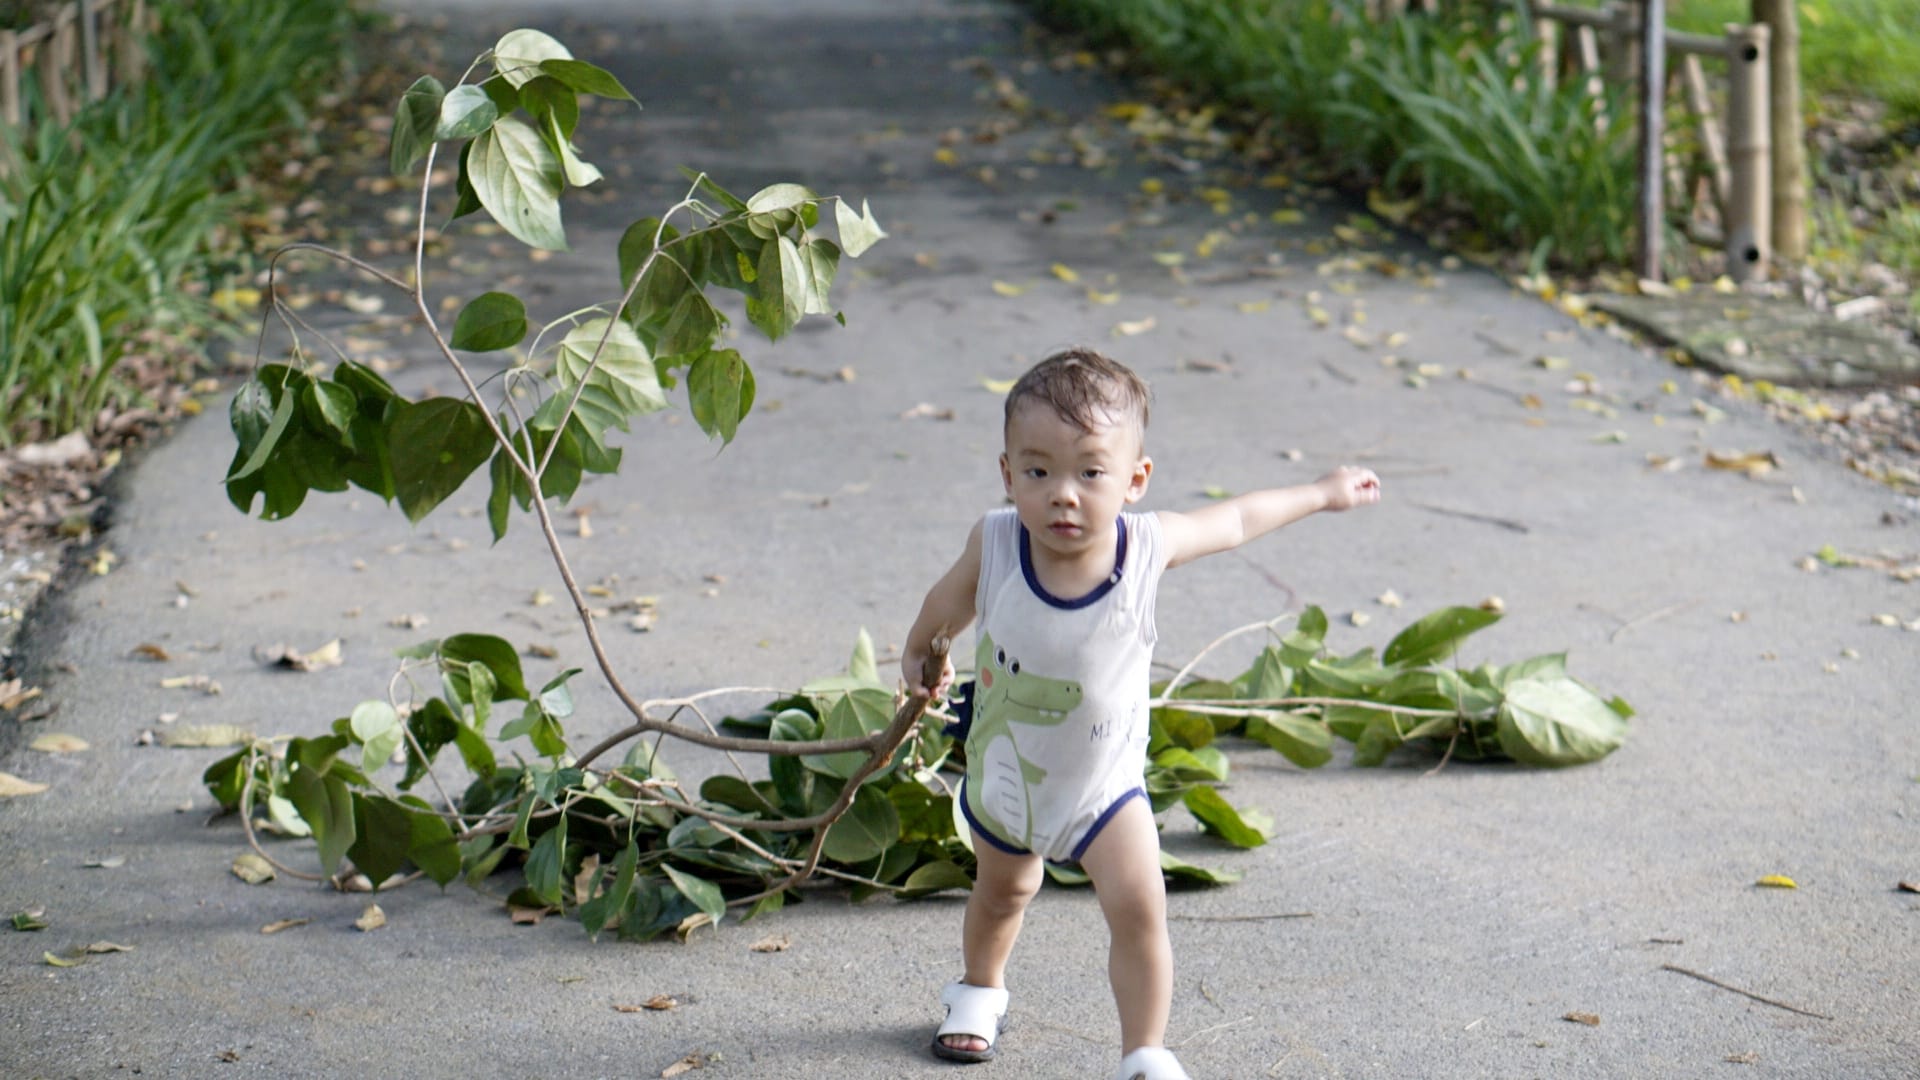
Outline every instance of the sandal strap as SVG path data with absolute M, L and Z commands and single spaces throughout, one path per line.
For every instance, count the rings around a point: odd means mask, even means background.
M 1141 1047 L 1124 1056 L 1115 1080 L 1191 1080 L 1174 1055 L 1163 1047 Z
M 947 1035 L 967 1035 L 981 1038 L 991 1046 L 996 1041 L 1008 1008 L 1010 994 L 1003 988 L 978 987 L 954 981 L 943 988 L 940 999 L 949 1012 L 936 1034 L 936 1038 Z

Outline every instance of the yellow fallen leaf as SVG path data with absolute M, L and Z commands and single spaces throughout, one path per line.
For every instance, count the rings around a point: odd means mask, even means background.
M 958 164 L 958 155 L 951 147 L 942 147 L 935 150 L 934 155 L 935 160 L 945 165 L 952 166 Z
M 1186 257 L 1184 253 L 1175 251 L 1155 252 L 1152 257 L 1159 264 L 1170 267 L 1177 267 L 1183 264 Z
M 1329 325 L 1331 320 L 1330 313 L 1324 308 L 1317 306 L 1308 306 L 1307 315 L 1316 327 L 1325 327 Z
M 1305 219 L 1303 212 L 1297 209 L 1285 208 L 1273 211 L 1269 215 L 1269 220 L 1275 224 L 1284 225 L 1293 225 L 1302 223 Z
M 1710 451 L 1705 454 L 1705 464 L 1712 469 L 1743 472 L 1750 477 L 1758 478 L 1765 475 L 1781 464 L 1779 458 L 1770 451 L 1741 452 L 1737 451 Z
M 0 798 L 10 798 L 38 794 L 48 790 L 48 784 L 26 781 L 8 773 L 0 772 Z
M 361 916 L 354 921 L 354 926 L 362 932 L 369 932 L 384 927 L 387 921 L 384 911 L 376 904 L 369 904 L 364 910 Z
M 1792 878 L 1782 875 L 1773 874 L 1761 877 L 1755 884 L 1759 886 L 1772 888 L 1791 889 L 1797 889 L 1797 884 Z
M 1051 273 L 1057 278 L 1068 283 L 1077 283 L 1080 279 L 1078 272 L 1061 263 L 1054 263 L 1050 268 Z
M 1394 590 L 1388 589 L 1376 598 L 1376 602 L 1384 606 L 1392 608 L 1400 608 L 1403 604 L 1403 600 Z
M 260 933 L 264 935 L 271 935 L 286 930 L 309 924 L 311 920 L 307 918 L 291 918 L 277 920 L 261 927 Z
M 1556 356 L 1542 355 L 1535 358 L 1533 362 L 1536 366 L 1549 370 L 1560 370 L 1570 367 L 1571 361 L 1565 358 Z
M 1371 620 L 1371 616 L 1364 612 L 1356 610 L 1349 613 L 1349 622 L 1355 627 L 1365 627 Z
M 52 967 L 69 968 L 78 966 L 81 961 L 62 958 L 47 950 L 43 955 L 43 962 Z
M 1218 485 L 1208 485 L 1201 490 L 1205 496 L 1211 499 L 1220 500 L 1232 497 L 1232 491 Z
M 211 303 L 225 314 L 231 315 L 246 314 L 261 305 L 262 293 L 260 289 L 248 287 L 235 287 L 216 290 L 209 298 Z
M 1156 178 L 1148 178 L 1141 181 L 1140 188 L 1143 193 L 1150 195 L 1158 195 L 1164 191 L 1164 183 Z
M 1017 297 L 1026 291 L 1026 287 L 998 280 L 991 282 L 992 290 L 997 294 L 1004 297 Z
M 1143 319 L 1131 321 L 1123 321 L 1115 325 L 1114 333 L 1119 336 L 1137 336 L 1153 330 L 1157 324 L 1157 319 L 1151 315 Z
M 1089 288 L 1086 293 L 1087 299 L 1094 303 L 1104 305 L 1111 305 L 1118 302 L 1121 297 L 1120 291 L 1102 292 Z
M 36 751 L 55 754 L 79 752 L 88 749 L 89 745 L 85 740 L 73 735 L 64 733 L 48 733 L 38 736 L 30 742 L 29 748 Z
M 1269 309 L 1272 301 L 1262 300 L 1260 301 L 1248 301 L 1237 303 L 1237 308 L 1241 313 L 1250 314 L 1263 312 Z
M 168 748 L 217 748 L 245 745 L 253 740 L 252 730 L 233 725 L 216 724 L 212 725 L 185 725 L 163 731 L 160 736 L 161 744 Z
M 1416 197 L 1397 202 L 1389 201 L 1378 188 L 1368 190 L 1367 207 L 1375 214 L 1397 225 L 1404 224 L 1407 219 L 1420 205 L 1420 199 Z
M 981 384 L 985 389 L 994 394 L 1003 395 L 1008 394 L 1018 380 L 1014 379 L 997 380 L 983 377 Z
M 231 866 L 232 873 L 250 885 L 259 885 L 273 880 L 275 876 L 274 868 L 261 856 L 252 852 L 247 852 L 236 857 Z

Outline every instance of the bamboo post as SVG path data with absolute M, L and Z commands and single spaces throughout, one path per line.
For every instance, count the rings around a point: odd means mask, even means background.
M 102 60 L 97 24 L 99 0 L 77 0 L 74 6 L 78 24 L 80 53 L 85 100 L 91 102 L 100 100 L 106 93 L 106 80 Z
M 1617 86 L 1631 86 L 1637 78 L 1640 66 L 1640 9 L 1636 4 L 1615 0 L 1606 9 L 1610 17 L 1604 61 L 1607 79 Z
M 1769 30 L 1765 25 L 1727 25 L 1729 79 L 1727 138 L 1732 181 L 1724 219 L 1728 275 L 1737 282 L 1765 278 L 1771 245 L 1771 176 L 1770 131 L 1767 118 Z
M 114 61 L 117 74 L 117 85 L 131 85 L 140 82 L 144 76 L 146 58 L 145 39 L 147 24 L 145 0 L 133 0 L 130 4 L 122 3 L 123 17 L 116 20 L 116 53 Z
M 75 111 L 68 84 L 67 72 L 73 57 L 73 28 L 71 20 L 55 17 L 52 35 L 45 39 L 37 50 L 36 58 L 43 94 L 51 122 L 63 126 L 70 121 Z
M 1804 260 L 1807 250 L 1806 202 L 1807 198 L 1807 166 L 1804 146 L 1797 9 L 1793 0 L 1752 0 L 1752 20 L 1767 26 L 1771 34 L 1769 56 L 1769 95 L 1772 156 L 1772 250 L 1789 260 Z
M 22 124 L 21 105 L 21 59 L 16 33 L 11 30 L 0 30 L 0 121 L 17 128 Z
M 1559 53 L 1557 23 L 1552 19 L 1534 12 L 1532 29 L 1536 40 L 1538 69 L 1538 75 L 1544 88 L 1550 91 L 1556 87 L 1558 79 Z
M 1643 0 L 1640 23 L 1642 28 L 1640 67 L 1640 181 L 1639 204 L 1640 216 L 1639 271 L 1641 278 L 1657 281 L 1662 277 L 1664 220 L 1663 184 L 1665 80 L 1665 0 Z

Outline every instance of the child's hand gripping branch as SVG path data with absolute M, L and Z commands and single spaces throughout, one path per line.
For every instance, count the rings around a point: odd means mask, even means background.
M 1167 568 L 1233 548 L 1320 510 L 1344 510 L 1379 501 L 1379 479 L 1367 468 L 1341 467 L 1309 485 L 1252 492 L 1187 513 L 1125 513 L 1146 492 L 1154 466 L 1143 445 L 1149 395 L 1132 371 L 1090 350 L 1069 350 L 1036 364 L 1009 392 L 1000 469 L 1013 509 L 991 512 L 972 528 L 961 556 L 928 593 L 904 648 L 903 671 L 913 694 L 943 695 L 954 677 L 951 665 L 930 681 L 922 672 L 934 636 L 956 634 L 979 617 L 976 675 L 964 722 L 967 773 L 957 796 L 973 837 L 978 869 L 963 928 L 964 975 L 940 995 L 948 1014 L 931 1047 L 936 1056 L 970 1063 L 992 1058 L 1008 1011 L 1003 976 L 1027 904 L 1042 883 L 1043 859 L 1078 863 L 1093 881 L 1110 931 L 1109 977 L 1122 1024 L 1121 1080 L 1184 1080 L 1187 1075 L 1164 1046 L 1173 979 L 1157 833 L 1143 784 L 1155 602 L 1160 575 Z

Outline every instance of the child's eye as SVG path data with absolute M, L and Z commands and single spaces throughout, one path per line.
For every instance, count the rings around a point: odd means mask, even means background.
M 1105 471 L 1095 468 L 1091 468 L 1083 471 L 1083 478 L 1089 480 L 1094 480 L 1099 478 Z
M 1038 467 L 1033 467 L 1026 470 L 1026 475 L 1031 478 L 1036 479 L 1042 479 L 1046 477 L 1046 470 Z

